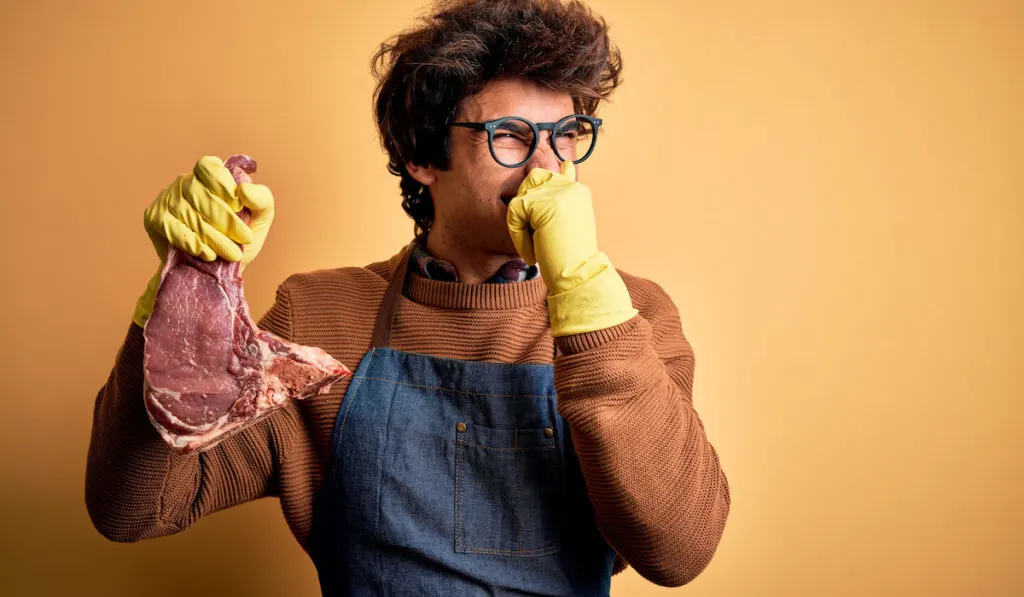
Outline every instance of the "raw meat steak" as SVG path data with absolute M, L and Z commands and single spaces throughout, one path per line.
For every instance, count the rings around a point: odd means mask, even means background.
M 226 438 L 256 422 L 283 405 L 289 397 L 301 399 L 327 392 L 333 383 L 352 372 L 320 348 L 297 345 L 256 327 L 244 297 L 239 263 L 218 259 L 209 263 L 171 246 L 162 275 L 154 310 L 145 327 L 144 382 L 145 406 L 150 419 L 164 440 L 177 452 L 184 453 L 207 450 Z M 249 157 L 238 155 L 224 162 L 238 183 L 249 182 L 257 164 Z M 240 217 L 248 223 L 248 210 L 243 208 Z

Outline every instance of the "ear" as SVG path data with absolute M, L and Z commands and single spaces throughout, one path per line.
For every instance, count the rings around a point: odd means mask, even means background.
M 432 166 L 422 166 L 407 162 L 406 167 L 412 177 L 423 185 L 428 186 L 432 185 L 437 179 L 436 169 Z

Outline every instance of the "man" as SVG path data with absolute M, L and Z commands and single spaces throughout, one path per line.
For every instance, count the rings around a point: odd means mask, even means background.
M 611 575 L 630 564 L 653 583 L 676 587 L 698 576 L 716 551 L 730 507 L 728 483 L 691 401 L 693 358 L 673 302 L 655 283 L 616 270 L 597 244 L 590 190 L 576 179 L 577 167 L 594 151 L 602 122 L 594 116 L 598 103 L 617 87 L 621 64 L 604 22 L 579 3 L 554 0 L 466 0 L 448 5 L 383 47 L 375 59 L 377 121 L 393 174 L 400 175 L 404 209 L 416 222 L 415 240 L 387 261 L 289 276 L 259 326 L 300 344 L 318 346 L 359 369 L 328 394 L 289 404 L 200 456 L 172 454 L 148 422 L 142 402 L 143 326 L 151 310 L 159 274 L 141 298 L 113 372 L 98 396 L 87 473 L 87 507 L 98 530 L 113 541 L 133 541 L 182 531 L 206 514 L 264 496 L 278 496 L 291 531 L 315 562 L 325 595 L 608 595 Z M 265 186 L 235 183 L 219 158 L 205 157 L 163 191 L 146 211 L 146 229 L 162 259 L 169 243 L 209 260 L 219 257 L 248 264 L 257 256 L 273 219 L 273 195 Z M 233 214 L 243 205 L 253 212 L 248 227 Z

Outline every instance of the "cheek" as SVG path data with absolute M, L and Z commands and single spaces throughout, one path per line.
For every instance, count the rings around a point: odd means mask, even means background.
M 485 141 L 482 145 L 472 144 L 458 145 L 453 149 L 447 183 L 452 186 L 459 185 L 460 189 L 448 188 L 460 196 L 476 205 L 475 211 L 482 214 L 486 213 L 489 219 L 492 215 L 503 220 L 506 207 L 499 199 L 504 195 L 513 196 L 525 174 L 521 169 L 510 169 L 497 164 L 490 154 Z
M 460 178 L 478 202 L 488 207 L 497 200 L 509 188 L 511 171 L 500 166 L 492 160 L 475 162 L 460 173 Z

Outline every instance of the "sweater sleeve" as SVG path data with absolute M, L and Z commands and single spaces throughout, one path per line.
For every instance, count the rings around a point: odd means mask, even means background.
M 679 586 L 690 582 L 708 566 L 722 537 L 730 506 L 729 486 L 715 450 L 707 437 L 691 397 L 694 360 L 692 349 L 683 334 L 677 309 L 665 292 L 653 282 L 644 281 L 630 289 L 640 315 L 611 329 L 557 339 L 562 353 L 555 361 L 555 374 L 560 413 L 568 422 L 603 536 L 622 558 L 648 580 L 662 586 Z
M 143 357 L 145 341 L 142 329 L 132 323 L 106 383 L 99 391 L 95 402 L 91 437 L 87 460 L 85 487 L 86 506 L 95 527 L 104 536 L 112 541 L 129 542 L 181 532 L 205 515 L 231 506 L 276 493 L 278 462 L 291 434 L 301 423 L 301 418 L 290 407 L 276 411 L 261 422 L 232 436 L 206 452 L 184 455 L 173 453 L 149 421 L 143 402 Z M 278 289 L 275 303 L 258 324 L 260 328 L 287 338 L 290 331 L 291 314 L 289 296 L 283 284 Z

